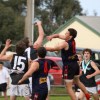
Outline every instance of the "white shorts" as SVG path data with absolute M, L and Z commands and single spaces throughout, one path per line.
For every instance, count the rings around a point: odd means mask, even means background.
M 32 93 L 32 77 L 30 77 L 29 80 L 29 85 L 31 93 Z
M 97 87 L 86 87 L 86 90 L 91 93 L 94 94 L 99 93 L 97 91 Z
M 30 96 L 31 95 L 29 85 L 27 84 L 24 84 L 20 85 L 11 85 L 10 92 L 10 96 L 25 96 L 23 97 Z
M 50 80 L 48 76 L 47 77 L 47 81 L 48 91 L 50 91 Z

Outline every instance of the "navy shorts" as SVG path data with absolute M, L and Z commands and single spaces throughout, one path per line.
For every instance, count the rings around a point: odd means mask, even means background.
M 70 80 L 74 78 L 74 76 L 79 75 L 80 68 L 77 62 L 75 61 L 71 62 L 70 62 L 65 66 L 63 68 L 63 78 L 65 79 L 69 79 Z
M 0 84 L 0 92 L 5 92 L 7 87 L 7 83 L 4 83 Z
M 32 100 L 46 100 L 48 93 L 49 92 L 39 92 L 32 94 Z

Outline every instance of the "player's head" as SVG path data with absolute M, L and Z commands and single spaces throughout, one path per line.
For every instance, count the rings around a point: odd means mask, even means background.
M 77 54 L 79 61 L 82 61 L 83 59 L 83 55 L 81 53 L 77 53 Z
M 23 55 L 25 51 L 26 47 L 26 45 L 23 41 L 19 41 L 16 45 L 16 53 L 19 55 Z
M 83 50 L 83 58 L 86 60 L 90 60 L 91 58 L 92 53 L 91 49 L 86 48 L 86 49 Z
M 92 50 L 88 48 L 87 48 L 83 50 L 83 56 L 85 52 L 88 52 L 91 56 L 92 54 Z
M 68 30 L 70 34 L 73 38 L 76 38 L 77 34 L 77 31 L 75 29 L 71 28 L 68 29 Z
M 29 46 L 30 42 L 28 37 L 27 37 L 24 38 L 20 41 L 23 41 L 26 45 L 27 49 L 30 45 Z
M 77 36 L 77 31 L 75 29 L 71 28 L 69 28 L 65 35 L 66 41 L 73 39 Z
M 0 68 L 1 70 L 3 66 L 3 62 L 1 61 L 0 61 Z
M 40 47 L 37 51 L 38 56 L 41 58 L 45 58 L 47 52 L 45 48 L 44 47 Z

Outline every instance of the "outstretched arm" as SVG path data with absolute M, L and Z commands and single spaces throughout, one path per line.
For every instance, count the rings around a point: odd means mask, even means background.
M 11 47 L 11 43 L 10 45 L 11 41 L 12 40 L 8 39 L 7 38 L 5 46 L 1 53 L 0 54 L 0 60 L 11 60 L 9 59 L 13 56 L 12 55 L 6 56 L 8 55 L 5 55 L 6 52 L 9 47 Z
M 53 47 L 45 46 L 46 50 L 49 51 L 53 52 L 54 51 L 59 51 L 64 48 L 65 49 L 67 50 L 68 48 L 68 43 L 64 41 L 62 42 L 57 45 Z
M 38 21 L 36 25 L 37 25 L 38 29 L 38 31 L 39 35 L 37 39 L 33 45 L 34 48 L 37 49 L 40 47 L 41 47 L 43 41 L 44 35 L 44 30 L 43 30 L 41 21 Z
M 39 69 L 39 63 L 34 61 L 31 63 L 31 65 L 29 69 L 24 75 L 21 80 L 19 80 L 18 84 L 22 83 L 23 81 L 29 78 L 32 74 L 33 73 Z
M 11 43 L 10 45 L 11 41 L 12 40 L 8 39 L 7 38 L 5 46 L 0 55 L 0 57 L 4 55 L 5 54 L 7 50 L 11 45 Z
M 66 40 L 66 35 L 57 34 L 53 34 L 49 36 L 47 36 L 47 40 L 49 40 L 49 41 L 53 39 L 54 38 L 59 38 L 65 40 Z

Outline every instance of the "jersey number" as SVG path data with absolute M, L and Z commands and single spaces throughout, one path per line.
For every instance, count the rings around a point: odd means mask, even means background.
M 27 48 L 25 51 L 27 54 L 28 59 L 32 58 L 30 56 L 30 48 Z
M 13 69 L 16 69 L 21 71 L 24 70 L 25 66 L 24 60 L 25 62 L 26 58 L 25 57 L 21 57 L 15 56 Z M 19 68 L 19 66 L 20 66 L 20 67 Z

